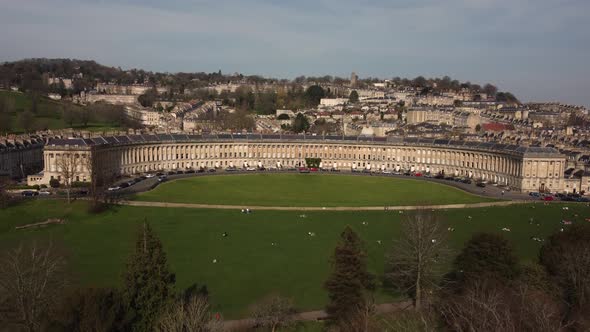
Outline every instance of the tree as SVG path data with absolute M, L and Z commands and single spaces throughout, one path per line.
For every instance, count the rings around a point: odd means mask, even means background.
M 158 93 L 157 89 L 154 87 L 149 89 L 143 94 L 138 97 L 138 102 L 144 107 L 152 107 L 152 106 L 158 97 Z
M 288 328 L 294 324 L 294 320 L 293 316 L 295 312 L 292 301 L 290 299 L 275 295 L 272 295 L 263 300 L 254 307 L 252 316 L 257 326 L 269 329 L 273 332 L 277 331 L 279 329 Z
M 58 179 L 52 178 L 49 182 L 50 187 L 53 188 L 58 188 L 60 187 L 60 183 Z
M 5 253 L 0 260 L 0 307 L 4 308 L 0 313 L 0 321 L 30 332 L 41 330 L 43 322 L 48 312 L 55 304 L 66 285 L 66 263 L 64 257 L 58 253 L 52 244 L 41 245 L 35 243 L 27 246 L 22 245 Z
M 18 118 L 18 123 L 21 128 L 26 132 L 30 132 L 34 127 L 35 123 L 35 118 L 33 113 L 29 111 L 24 111 L 19 113 Z
M 309 87 L 308 87 L 305 92 L 305 96 L 307 103 L 308 107 L 315 107 L 319 104 L 321 99 L 325 97 L 325 95 L 326 95 L 324 90 L 321 86 L 317 85 L 313 85 Z
M 497 87 L 494 86 L 494 85 L 487 83 L 489 84 L 485 84 L 482 91 L 488 95 L 488 96 L 492 97 L 496 96 L 497 91 L 498 93 Z
M 90 208 L 90 212 L 94 213 L 98 213 L 103 211 L 106 206 L 105 188 L 108 184 L 111 179 L 107 175 L 100 166 L 99 160 L 95 157 L 94 151 L 91 151 L 86 157 L 84 161 L 86 170 L 89 172 L 90 182 L 90 192 L 92 203 Z
M 350 93 L 349 98 L 349 102 L 352 103 L 357 103 L 359 100 L 359 96 L 357 91 L 355 90 L 354 90 Z
M 296 117 L 293 121 L 292 128 L 293 131 L 297 133 L 304 132 L 308 130 L 310 126 L 309 122 L 307 118 L 304 114 L 300 113 L 298 113 Z
M 423 299 L 427 293 L 437 287 L 440 278 L 444 273 L 444 268 L 450 253 L 447 243 L 445 232 L 434 214 L 425 210 L 420 210 L 404 219 L 402 226 L 402 234 L 394 243 L 392 250 L 386 260 L 385 280 L 395 288 L 409 294 L 414 299 L 415 307 L 419 311 L 422 307 Z
M 82 165 L 80 155 L 76 153 L 67 152 L 63 152 L 57 159 L 57 168 L 67 192 L 67 197 L 68 203 L 71 203 L 71 191 L 72 183 L 76 180 L 80 173 L 80 169 Z
M 81 123 L 84 127 L 87 127 L 89 122 L 92 120 L 92 114 L 88 108 L 86 107 L 82 107 L 79 111 L 79 119 Z
M 456 258 L 454 262 L 455 276 L 460 283 L 481 279 L 487 279 L 501 283 L 514 279 L 519 272 L 518 260 L 509 242 L 500 235 L 487 233 L 480 233 L 474 235 L 467 243 L 461 252 Z
M 121 294 L 116 289 L 100 288 L 80 288 L 66 295 L 62 302 L 54 311 L 50 324 L 51 330 L 55 331 L 92 332 L 112 332 L 124 330 L 123 325 L 124 314 Z
M 155 331 L 168 332 L 207 332 L 222 331 L 222 321 L 216 318 L 212 318 L 210 304 L 205 296 L 196 295 L 186 299 L 182 297 L 175 302 L 163 311 L 155 327 Z
M 172 288 L 175 282 L 175 275 L 169 272 L 166 255 L 160 241 L 154 233 L 148 223 L 144 221 L 139 230 L 134 253 L 130 257 L 124 277 L 124 298 L 126 311 L 130 317 L 131 331 L 147 331 L 153 329 L 161 313 L 170 302 L 172 294 Z
M 9 132 L 13 129 L 12 124 L 12 115 L 15 111 L 15 104 L 13 99 L 8 97 L 0 98 L 0 134 Z
M 348 225 L 341 234 L 341 240 L 335 249 L 331 262 L 332 266 L 332 271 L 324 286 L 328 292 L 329 302 L 326 307 L 326 311 L 331 321 L 337 324 L 344 321 L 367 303 L 365 291 L 374 289 L 374 277 L 367 270 L 366 259 L 366 255 L 359 237 Z
M 62 112 L 62 116 L 65 122 L 71 127 L 73 127 L 75 122 L 77 122 L 79 118 L 79 115 L 76 110 L 74 106 L 68 105 L 67 105 L 63 108 Z
M 552 279 L 564 290 L 564 298 L 571 306 L 579 308 L 590 305 L 590 226 L 575 224 L 563 231 L 551 236 L 545 245 L 541 248 L 540 257 L 540 262 L 547 270 Z

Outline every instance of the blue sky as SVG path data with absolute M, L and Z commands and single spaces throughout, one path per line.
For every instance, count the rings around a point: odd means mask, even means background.
M 454 78 L 480 83 L 491 82 L 503 89 L 512 91 L 524 101 L 560 101 L 590 106 L 590 0 L 584 0 L 321 0 L 283 1 L 275 0 L 24 0 L 0 0 L 0 62 L 30 57 L 59 57 L 93 59 L 107 65 L 162 71 L 221 71 L 290 78 L 300 75 L 329 75 L 348 76 L 354 70 L 362 77 L 372 76 L 381 78 L 449 75 Z

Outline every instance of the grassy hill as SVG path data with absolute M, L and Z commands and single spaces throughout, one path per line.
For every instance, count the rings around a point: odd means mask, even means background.
M 18 92 L 6 91 L 0 91 L 0 133 L 20 133 L 38 130 L 72 128 L 101 131 L 106 130 L 120 129 L 120 125 L 99 114 L 92 114 L 91 120 L 86 125 L 82 122 L 80 114 L 85 111 L 84 106 L 80 106 L 66 102 L 52 100 L 44 96 Z

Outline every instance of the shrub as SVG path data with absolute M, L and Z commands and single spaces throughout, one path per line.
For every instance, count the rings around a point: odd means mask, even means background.
M 49 183 L 51 188 L 59 188 L 60 186 L 59 180 L 55 179 L 51 179 Z

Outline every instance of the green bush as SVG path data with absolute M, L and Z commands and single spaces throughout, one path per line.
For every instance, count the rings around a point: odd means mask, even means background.
M 51 179 L 49 183 L 51 188 L 59 188 L 60 186 L 59 180 L 55 179 Z
M 88 182 L 74 181 L 76 182 L 72 182 L 71 187 L 74 188 L 84 188 L 89 186 L 89 184 Z

